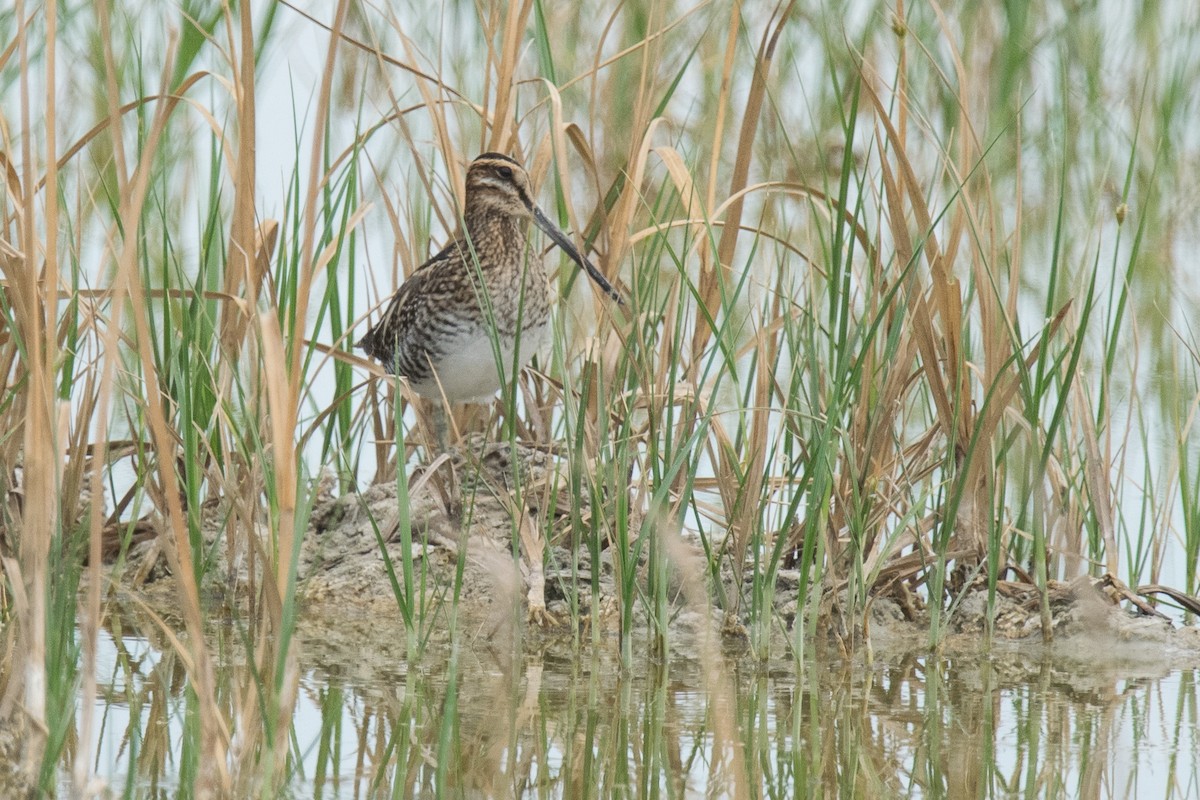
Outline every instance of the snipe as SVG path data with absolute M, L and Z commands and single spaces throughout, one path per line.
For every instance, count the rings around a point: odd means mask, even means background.
M 513 369 L 523 367 L 549 338 L 549 297 L 545 268 L 538 252 L 530 252 L 527 231 L 531 219 L 617 303 L 622 298 L 599 271 L 541 211 L 533 201 L 528 174 L 516 160 L 498 153 L 483 153 L 472 162 L 467 173 L 462 229 L 452 242 L 415 270 L 394 294 L 383 315 L 357 344 L 391 373 L 405 377 L 416 393 L 440 403 L 442 397 L 452 403 L 486 400 L 493 396 Z

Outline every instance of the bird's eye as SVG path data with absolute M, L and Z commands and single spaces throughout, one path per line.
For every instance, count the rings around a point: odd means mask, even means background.
M 497 174 L 502 178 L 507 180 L 511 180 L 513 176 L 513 172 L 511 168 L 507 167 L 498 167 L 496 170 Z

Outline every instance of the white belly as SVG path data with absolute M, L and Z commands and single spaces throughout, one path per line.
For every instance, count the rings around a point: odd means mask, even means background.
M 437 379 L 410 383 L 415 392 L 427 398 L 440 401 L 443 394 L 450 403 L 485 402 L 491 399 L 502 386 L 502 376 L 508 382 L 514 374 L 514 362 L 517 371 L 529 362 L 535 354 L 543 350 L 549 339 L 549 325 L 544 325 L 525 331 L 522 335 L 519 355 L 514 359 L 514 342 L 495 342 L 486 335 L 463 337 L 446 349 L 446 354 L 434 366 Z

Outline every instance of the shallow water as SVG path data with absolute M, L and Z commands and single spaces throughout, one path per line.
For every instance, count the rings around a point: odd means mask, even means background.
M 924 653 L 877 654 L 874 663 L 822 656 L 761 662 L 728 654 L 704 657 L 686 644 L 666 660 L 651 657 L 639 645 L 631 668 L 622 669 L 615 646 L 588 647 L 577 657 L 568 645 L 500 649 L 481 637 L 457 649 L 435 642 L 414 665 L 394 655 L 395 640 L 344 647 L 334 631 L 323 648 L 319 631 L 303 633 L 300 692 L 291 734 L 292 776 L 288 796 L 332 798 L 435 796 L 497 797 L 796 796 L 889 797 L 1200 797 L 1199 669 L 1162 667 L 1150 653 L 1109 661 L 1014 650 L 935 656 Z M 106 631 L 102 634 L 97 742 L 88 744 L 96 771 L 117 794 L 132 785 L 134 796 L 174 796 L 181 767 L 177 762 L 187 705 L 182 668 L 145 638 Z M 246 679 L 245 668 L 230 662 L 218 682 L 228 688 Z

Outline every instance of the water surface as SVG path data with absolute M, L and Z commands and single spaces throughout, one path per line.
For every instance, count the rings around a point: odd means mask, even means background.
M 347 647 L 333 630 L 322 645 L 319 631 L 303 633 L 301 690 L 291 732 L 292 797 L 688 797 L 696 796 L 965 797 L 1193 797 L 1200 796 L 1198 668 L 1165 666 L 1151 653 L 1126 652 L 1104 659 L 997 646 L 989 653 L 876 653 L 874 663 L 822 653 L 762 662 L 727 652 L 712 661 L 686 642 L 664 660 L 636 646 L 633 666 L 622 668 L 615 642 L 573 653 L 570 644 L 503 647 L 468 635 L 458 648 L 434 641 L 417 662 L 398 657 L 400 638 Z M 182 667 L 143 636 L 104 632 L 100 675 L 108 681 L 94 701 L 103 726 L 94 747 L 96 771 L 116 790 L 131 784 L 136 796 L 174 796 L 186 704 Z M 245 665 L 228 663 L 220 683 L 227 690 L 247 678 Z

